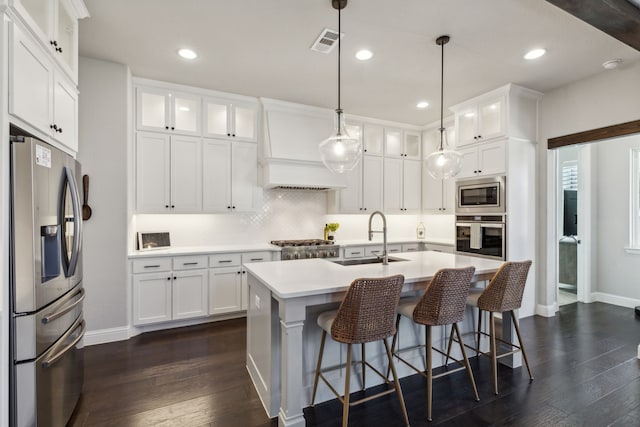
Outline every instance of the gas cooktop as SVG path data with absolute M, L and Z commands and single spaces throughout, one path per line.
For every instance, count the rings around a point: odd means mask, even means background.
M 330 240 L 316 239 L 300 239 L 298 240 L 276 240 L 269 242 L 272 244 L 281 247 L 288 247 L 309 246 L 334 245 L 334 242 Z

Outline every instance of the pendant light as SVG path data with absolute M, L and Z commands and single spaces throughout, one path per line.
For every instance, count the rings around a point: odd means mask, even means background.
M 359 138 L 351 137 L 346 130 L 343 112 L 341 108 L 340 66 L 341 46 L 341 11 L 347 4 L 347 0 L 332 0 L 332 4 L 333 8 L 338 10 L 338 106 L 335 112 L 335 126 L 336 132 L 319 144 L 319 148 L 321 159 L 325 166 L 334 173 L 344 173 L 353 170 L 357 165 L 362 155 L 362 145 Z
M 462 156 L 459 152 L 444 147 L 445 131 L 443 124 L 443 108 L 444 102 L 443 98 L 444 84 L 444 45 L 449 42 L 451 37 L 444 35 L 436 38 L 436 44 L 442 47 L 441 58 L 441 106 L 440 111 L 441 115 L 440 120 L 440 144 L 439 149 L 430 154 L 425 160 L 427 172 L 435 179 L 446 179 L 456 176 L 460 171 L 462 167 Z

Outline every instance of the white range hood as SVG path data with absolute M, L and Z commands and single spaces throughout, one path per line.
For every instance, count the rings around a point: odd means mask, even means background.
M 333 132 L 333 118 L 334 114 L 332 110 L 313 107 L 276 100 L 261 98 L 264 114 L 264 153 L 261 163 L 263 172 L 262 183 L 263 188 L 274 188 L 313 189 L 317 190 L 338 189 L 346 187 L 346 177 L 332 172 L 325 167 L 320 158 L 318 144 Z

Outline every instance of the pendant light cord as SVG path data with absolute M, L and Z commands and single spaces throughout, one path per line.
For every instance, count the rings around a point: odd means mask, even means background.
M 443 138 L 444 131 L 443 120 L 443 109 L 444 95 L 443 97 L 444 89 L 444 42 L 441 45 L 441 104 L 440 108 L 441 112 L 440 129 L 440 151 L 443 151 Z
M 339 7 L 338 12 L 338 109 L 340 115 L 341 113 L 341 56 L 341 13 L 342 7 Z

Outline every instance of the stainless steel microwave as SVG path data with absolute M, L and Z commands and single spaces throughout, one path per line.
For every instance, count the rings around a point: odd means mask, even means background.
M 458 181 L 456 184 L 456 214 L 496 213 L 497 214 L 506 212 L 505 188 L 506 182 L 505 176 L 494 177 L 470 180 Z

